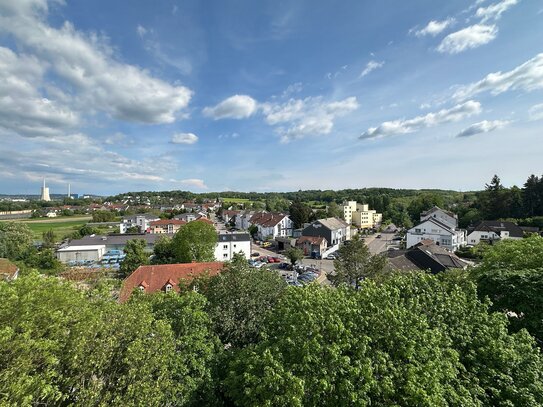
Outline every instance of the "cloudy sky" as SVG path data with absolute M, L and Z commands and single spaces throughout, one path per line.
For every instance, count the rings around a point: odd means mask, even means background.
M 222 1 L 19 0 L 0 0 L 0 193 L 38 193 L 42 177 L 46 177 L 53 193 L 63 193 L 69 181 L 74 192 L 108 194 L 132 190 L 259 191 L 371 187 L 479 189 L 497 172 L 505 185 L 522 184 L 530 173 L 543 173 L 543 2 L 538 0 L 374 1 Z

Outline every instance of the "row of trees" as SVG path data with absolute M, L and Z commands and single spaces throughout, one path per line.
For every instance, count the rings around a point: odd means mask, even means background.
M 499 291 L 483 292 L 493 286 L 482 279 L 486 272 L 478 270 L 478 278 L 466 272 L 381 274 L 379 279 L 368 277 L 332 289 L 315 285 L 304 288 L 288 287 L 279 276 L 264 269 L 250 269 L 244 259 L 237 256 L 220 275 L 198 279 L 182 293 L 134 294 L 129 302 L 121 305 L 112 300 L 106 286 L 82 292 L 59 280 L 31 275 L 9 283 L 0 281 L 0 405 L 97 405 L 154 406 L 231 405 L 248 406 L 277 405 L 302 406 L 375 405 L 431 406 L 442 405 L 481 406 L 540 406 L 543 402 L 543 360 L 533 338 L 523 327 L 509 324 L 505 309 L 527 316 L 526 325 L 543 321 L 539 298 L 542 274 L 514 273 L 515 269 L 532 270 L 542 267 L 536 259 L 543 253 L 543 239 L 535 237 L 527 240 L 488 248 L 482 269 L 509 268 L 510 277 L 501 274 Z M 533 293 L 531 308 L 510 303 L 490 304 L 486 295 L 503 297 L 508 277 L 523 280 L 522 290 Z M 362 261 L 367 276 L 374 274 L 372 264 Z

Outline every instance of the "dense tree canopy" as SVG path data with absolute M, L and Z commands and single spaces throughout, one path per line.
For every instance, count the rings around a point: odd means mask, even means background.
M 524 331 L 511 335 L 507 333 L 505 316 L 487 313 L 488 304 L 479 302 L 473 285 L 461 284 L 451 279 L 418 273 L 393 278 L 380 285 L 366 280 L 360 290 L 310 287 L 302 290 L 290 288 L 265 322 L 262 341 L 237 352 L 230 364 L 225 382 L 226 394 L 238 405 L 252 406 L 271 405 L 316 406 L 336 406 L 340 405 L 417 406 L 454 405 L 463 406 L 511 406 L 515 405 L 536 406 L 543 402 L 543 378 L 542 361 L 531 337 Z
M 216 332 L 224 343 L 237 347 L 244 346 L 257 340 L 261 330 L 264 318 L 281 297 L 286 287 L 286 283 L 279 275 L 264 268 L 257 269 L 249 267 L 243 256 L 235 255 L 234 259 L 219 275 L 212 277 L 204 293 L 209 300 L 208 311 L 213 321 Z
M 141 239 L 133 239 L 127 241 L 124 250 L 126 256 L 121 263 L 119 270 L 122 276 L 126 277 L 136 270 L 139 266 L 149 264 L 149 255 L 145 252 L 146 244 L 145 240 Z
M 33 239 L 32 231 L 24 223 L 12 222 L 0 222 L 0 258 L 8 258 L 14 260 L 20 259 L 24 256 L 26 251 L 31 247 Z
M 525 328 L 538 339 L 540 344 L 543 345 L 543 238 L 535 236 L 520 240 L 504 240 L 493 246 L 489 247 L 484 251 L 482 263 L 471 271 L 477 283 L 479 295 L 483 298 L 488 296 L 492 302 L 492 310 L 507 313 L 511 324 L 510 327 L 513 332 Z
M 214 249 L 217 242 L 217 234 L 213 226 L 205 222 L 197 221 L 192 221 L 182 227 L 175 235 L 172 242 L 173 251 L 176 261 L 182 263 L 214 261 Z

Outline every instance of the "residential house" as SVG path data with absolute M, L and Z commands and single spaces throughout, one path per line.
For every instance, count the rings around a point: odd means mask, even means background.
M 319 236 L 301 236 L 296 241 L 296 247 L 302 249 L 305 256 L 320 257 L 324 251 L 326 251 L 328 244 L 326 238 Z
M 246 230 L 249 228 L 250 224 L 250 220 L 256 212 L 252 211 L 242 211 L 234 217 L 234 220 L 236 229 L 242 230 Z
M 311 223 L 303 229 L 302 236 L 313 236 L 322 237 L 326 239 L 328 247 L 333 246 L 350 239 L 350 225 L 341 219 L 331 217 L 333 218 L 320 219 Z
M 279 213 L 258 212 L 253 215 L 249 221 L 250 225 L 254 225 L 258 228 L 257 235 L 260 240 L 270 239 L 274 239 L 277 237 L 286 237 L 292 235 L 293 223 L 287 214 Z
M 223 210 L 222 213 L 222 217 L 225 223 L 229 223 L 233 221 L 236 216 L 240 214 L 240 211 L 232 210 Z
M 127 233 L 127 230 L 133 227 L 137 227 L 140 233 L 144 233 L 149 231 L 151 222 L 161 220 L 158 216 L 151 214 L 136 214 L 138 215 L 127 216 L 123 217 L 120 226 L 120 233 L 122 234 Z
M 494 241 L 505 239 L 522 239 L 524 235 L 523 230 L 517 225 L 515 223 L 503 221 L 480 221 L 474 228 L 470 229 L 467 238 L 468 245 L 475 245 L 483 241 L 492 243 Z
M 454 213 L 440 208 L 435 206 L 430 209 L 421 213 L 420 217 L 420 221 L 422 222 L 430 218 L 436 219 L 442 223 L 445 224 L 454 229 L 458 228 L 458 216 Z
M 408 230 L 406 237 L 406 248 L 409 248 L 424 240 L 430 239 L 439 245 L 449 250 L 454 251 L 465 244 L 466 235 L 465 230 L 457 229 L 452 226 L 448 223 L 443 223 L 436 217 L 430 216 L 419 224 Z
M 183 220 L 171 219 L 163 219 L 159 220 L 150 222 L 150 228 L 149 233 L 154 234 L 165 234 L 163 233 L 171 234 L 175 234 L 181 227 L 187 223 Z
M 249 233 L 220 233 L 218 236 L 218 242 L 215 248 L 215 259 L 218 261 L 229 261 L 233 259 L 234 254 L 238 254 L 241 253 L 246 259 L 250 259 L 251 251 L 251 239 Z
M 184 214 L 175 215 L 173 219 L 180 220 L 187 222 L 190 222 L 197 219 L 198 217 L 199 216 L 195 213 L 182 213 Z
M 19 271 L 19 269 L 17 265 L 13 263 L 9 260 L 4 258 L 0 258 L 0 280 L 11 281 L 17 279 Z
M 464 269 L 470 264 L 461 259 L 453 253 L 438 245 L 432 240 L 424 240 L 409 249 L 401 251 L 397 251 L 393 250 L 388 252 L 389 259 L 389 263 L 393 269 L 404 271 L 428 270 L 433 273 L 437 273 L 449 269 Z
M 206 262 L 202 263 L 194 263 L 172 264 L 141 266 L 136 269 L 133 273 L 124 280 L 121 289 L 119 299 L 121 303 L 126 302 L 134 291 L 138 289 L 145 293 L 152 293 L 161 291 L 166 292 L 172 291 L 179 292 L 180 288 L 189 284 L 195 278 L 206 274 L 211 275 L 215 275 L 221 272 L 223 266 L 223 262 Z

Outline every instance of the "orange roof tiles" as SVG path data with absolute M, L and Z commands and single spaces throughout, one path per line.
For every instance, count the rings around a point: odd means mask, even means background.
M 210 275 L 217 275 L 222 269 L 224 264 L 221 262 L 205 262 L 201 263 L 192 263 L 170 264 L 141 266 L 123 281 L 122 287 L 120 293 L 120 302 L 124 302 L 128 300 L 134 289 L 140 286 L 144 286 L 146 294 L 164 290 L 165 286 L 169 283 L 175 291 L 179 291 L 179 283 L 181 279 L 188 283 L 194 278 L 199 276 L 207 272 Z

